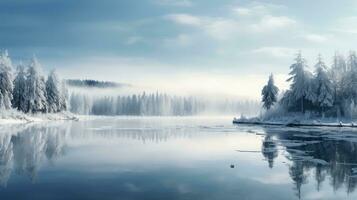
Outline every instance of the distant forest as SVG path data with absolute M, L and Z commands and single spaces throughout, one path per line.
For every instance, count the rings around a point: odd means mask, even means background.
M 87 87 L 104 88 L 112 88 L 119 87 L 128 86 L 127 84 L 117 83 L 118 82 L 105 81 L 101 81 L 89 79 L 82 80 L 78 79 L 67 79 L 66 82 L 68 86 L 79 87 Z
M 90 115 L 123 115 L 146 116 L 187 116 L 205 114 L 235 114 L 239 113 L 250 116 L 255 115 L 260 111 L 261 104 L 257 101 L 241 100 L 228 100 L 214 101 L 209 99 L 205 99 L 192 96 L 182 96 L 170 95 L 163 93 L 145 93 L 129 95 L 107 96 L 94 96 L 76 92 L 71 92 L 69 102 L 70 111 L 77 114 Z

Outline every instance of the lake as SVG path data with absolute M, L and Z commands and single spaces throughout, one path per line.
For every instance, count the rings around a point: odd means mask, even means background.
M 0 126 L 0 199 L 67 199 L 156 199 L 170 200 L 181 199 L 202 199 L 206 200 L 241 199 L 253 200 L 268 199 L 357 199 L 357 129 L 345 128 L 297 128 L 242 126 L 233 125 L 231 117 L 94 117 L 87 120 Z

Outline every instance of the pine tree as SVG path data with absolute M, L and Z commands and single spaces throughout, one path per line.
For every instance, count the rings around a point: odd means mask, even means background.
M 305 67 L 307 67 L 305 59 L 302 56 L 300 51 L 295 59 L 295 63 L 290 66 L 291 70 L 292 71 L 288 74 L 292 76 L 286 81 L 292 81 L 292 83 L 290 87 L 289 98 L 293 98 L 288 101 L 292 101 L 300 102 L 300 108 L 301 112 L 304 112 L 304 104 L 308 90 L 307 78 L 306 77 Z
M 66 86 L 66 82 L 62 80 L 60 84 L 61 84 L 60 91 L 59 109 L 59 111 L 63 111 L 67 110 L 68 106 L 68 90 Z
M 317 90 L 316 86 L 314 82 L 314 77 L 312 73 L 308 71 L 305 71 L 305 86 L 306 88 L 305 99 L 308 100 L 310 104 L 314 104 L 312 103 L 316 102 L 317 98 L 316 90 Z
M 342 110 L 341 104 L 343 101 L 343 91 L 345 91 L 347 71 L 347 67 L 346 62 L 343 56 L 338 54 L 336 51 L 335 54 L 333 58 L 333 63 L 329 71 L 329 75 L 333 89 L 333 98 L 334 106 L 336 109 L 336 115 L 339 115 Z
M 5 50 L 6 51 L 0 53 L 0 109 L 7 109 L 11 108 L 12 95 L 13 91 L 12 68 L 12 63 L 7 51 Z
M 17 74 L 14 81 L 14 87 L 13 94 L 12 107 L 24 112 L 26 111 L 26 95 L 25 97 L 26 89 L 26 76 L 24 66 L 21 64 L 19 64 L 17 68 Z
M 316 69 L 315 74 L 315 79 L 314 83 L 315 83 L 317 89 L 316 92 L 317 97 L 316 99 L 316 103 L 320 109 L 324 117 L 324 111 L 328 108 L 332 107 L 333 105 L 333 92 L 334 94 L 333 87 L 331 81 L 328 76 L 325 63 L 321 60 L 323 59 L 319 55 L 317 64 L 315 66 Z
M 273 106 L 276 101 L 277 103 L 277 96 L 279 89 L 274 85 L 274 81 L 273 74 L 271 74 L 268 81 L 267 85 L 264 86 L 262 92 L 262 97 L 263 107 L 267 109 L 268 110 Z
M 40 71 L 41 66 L 40 65 L 36 58 L 34 57 L 31 61 L 28 68 L 26 80 L 26 112 L 33 112 L 31 113 L 40 112 L 46 112 L 47 104 L 46 95 L 45 80 Z
M 60 82 L 58 77 L 55 71 L 53 69 L 48 76 L 46 83 L 47 104 L 47 111 L 50 112 L 57 112 L 61 110 L 61 103 L 60 103 L 62 96 L 61 98 L 61 93 Z
M 343 97 L 342 97 L 347 104 L 350 104 L 352 101 L 357 102 L 357 89 L 356 91 L 357 85 L 357 57 L 354 51 L 351 51 L 349 56 L 348 57 L 347 66 L 348 70 L 346 74 L 343 76 L 341 86 L 343 91 L 342 94 Z
M 357 56 L 355 51 L 351 51 L 349 52 L 348 61 L 348 69 L 351 71 L 357 71 Z

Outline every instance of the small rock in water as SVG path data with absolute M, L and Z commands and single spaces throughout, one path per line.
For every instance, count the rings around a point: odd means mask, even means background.
M 235 167 L 232 163 L 230 166 L 230 168 L 234 168 Z

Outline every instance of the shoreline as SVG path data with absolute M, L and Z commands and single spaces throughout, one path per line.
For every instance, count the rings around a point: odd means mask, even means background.
M 0 126 L 18 124 L 24 124 L 40 122 L 62 121 L 78 121 L 79 117 L 72 113 L 68 112 L 53 113 L 39 114 L 26 114 L 15 111 L 14 111 L 3 114 L 0 118 Z
M 340 128 L 344 127 L 353 128 L 357 128 L 357 124 L 355 124 L 352 122 L 348 123 L 344 123 L 340 122 L 339 123 L 335 122 L 331 122 L 323 123 L 324 122 L 318 123 L 314 123 L 294 122 L 286 122 L 288 123 L 281 122 L 261 121 L 249 119 L 247 120 L 248 119 L 241 120 L 243 119 L 238 119 L 234 118 L 232 122 L 234 124 L 254 125 L 271 126 L 276 126 L 295 127 L 335 127 Z

